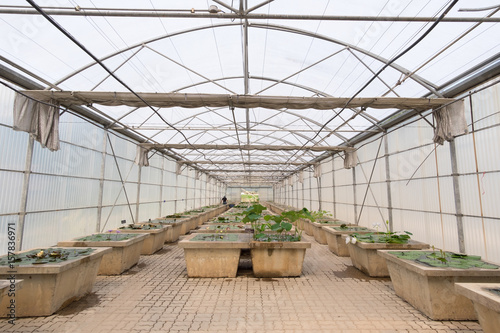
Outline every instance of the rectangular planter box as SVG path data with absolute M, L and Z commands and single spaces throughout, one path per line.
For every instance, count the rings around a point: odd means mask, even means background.
M 238 224 L 227 223 L 223 224 L 205 224 L 200 227 L 200 228 L 193 231 L 195 233 L 243 233 L 248 232 L 249 234 L 252 230 L 249 225 L 245 226 L 244 224 Z M 216 228 L 219 227 L 221 228 Z
M 310 227 L 314 236 L 315 239 L 319 244 L 326 245 L 328 244 L 326 237 L 325 231 L 323 229 L 324 227 L 333 226 L 339 226 L 343 224 L 349 225 L 351 225 L 341 221 L 335 221 L 331 220 L 333 221 L 329 221 L 322 223 L 316 222 L 312 222 Z
M 178 240 L 181 233 L 182 223 L 183 225 L 183 221 L 182 219 L 170 218 L 163 218 L 161 219 L 153 220 L 152 223 L 160 223 L 165 225 L 169 225 L 172 227 L 171 230 L 167 230 L 166 239 L 165 237 L 165 242 L 169 243 L 174 242 Z
M 208 277 L 212 278 L 227 277 L 236 277 L 240 257 L 241 249 L 248 249 L 252 234 L 231 234 L 238 237 L 236 241 L 194 241 L 192 239 L 199 235 L 206 235 L 202 234 L 196 233 L 187 237 L 179 242 L 179 246 L 184 249 L 184 252 L 188 277 Z
M 500 283 L 455 283 L 455 289 L 457 293 L 470 299 L 474 306 L 480 324 L 484 332 L 485 333 L 497 333 L 500 328 L 500 295 L 491 291 L 491 289 L 495 289 L 500 290 Z
M 140 255 L 144 240 L 149 236 L 145 234 L 135 234 L 133 238 L 121 241 L 115 241 L 111 240 L 105 241 L 82 241 L 74 240 L 58 242 L 58 246 L 75 247 L 111 247 L 112 251 L 104 255 L 99 268 L 98 275 L 119 275 L 133 266 L 139 261 Z
M 381 256 L 386 260 L 389 269 L 390 275 L 396 294 L 427 316 L 434 320 L 478 320 L 472 303 L 468 298 L 456 293 L 454 284 L 458 282 L 500 282 L 500 269 L 467 269 L 443 268 L 431 267 L 418 264 L 409 260 L 400 259 L 387 251 L 379 251 Z
M 51 315 L 74 301 L 79 299 L 92 291 L 97 275 L 98 270 L 103 256 L 111 252 L 111 248 L 108 247 L 104 248 L 97 248 L 89 255 L 80 257 L 60 263 L 48 263 L 40 265 L 15 266 L 15 271 L 16 279 L 23 280 L 22 288 L 16 290 L 15 301 L 15 317 L 47 316 Z M 9 311 L 10 297 L 4 297 L 1 302 L 0 307 L 0 317 L 8 317 Z M 0 279 L 7 279 L 12 273 L 8 272 L 12 270 L 7 266 L 0 266 Z
M 150 255 L 162 249 L 165 242 L 166 237 L 168 229 L 168 226 L 161 225 L 161 229 L 151 229 L 147 230 L 135 229 L 120 229 L 121 232 L 131 234 L 129 233 L 136 234 L 145 234 L 149 236 L 144 240 L 141 251 L 140 255 Z
M 348 243 L 349 254 L 354 267 L 355 267 L 366 274 L 371 277 L 389 277 L 389 273 L 386 261 L 383 257 L 377 254 L 377 250 L 417 250 L 430 248 L 428 244 L 423 243 L 411 240 L 406 244 L 369 243 L 357 242 L 356 244 Z M 345 243 L 345 235 L 343 235 L 342 239 Z
M 349 251 L 348 246 L 345 242 L 345 237 L 343 240 L 341 235 L 349 235 L 353 233 L 363 234 L 373 232 L 376 230 L 369 230 L 371 229 L 364 230 L 354 231 L 356 230 L 351 231 L 347 230 L 335 230 L 340 227 L 336 226 L 324 226 L 323 229 L 328 246 L 330 251 L 337 255 L 341 257 L 349 257 Z M 361 227 L 352 226 L 350 227 L 357 228 Z
M 291 277 L 300 276 L 302 273 L 302 268 L 305 255 L 306 249 L 311 247 L 311 243 L 302 241 L 296 242 L 263 242 L 253 241 L 250 243 L 253 272 L 256 277 Z

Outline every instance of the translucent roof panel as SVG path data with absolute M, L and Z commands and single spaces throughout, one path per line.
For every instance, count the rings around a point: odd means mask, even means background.
M 105 106 L 93 101 L 81 104 L 88 112 L 103 115 L 109 120 L 108 127 L 143 137 L 145 143 L 156 144 L 155 149 L 164 149 L 216 177 L 230 182 L 230 176 L 213 168 L 246 171 L 253 162 L 252 169 L 269 170 L 273 177 L 263 175 L 262 180 L 274 182 L 320 159 L 332 147 L 346 147 L 359 133 L 380 131 L 378 124 L 404 109 L 396 107 L 360 107 L 347 104 L 326 109 L 311 105 L 299 109 L 284 105 L 243 107 L 236 103 L 238 96 L 317 99 L 334 98 L 440 98 L 443 85 L 485 61 L 493 59 L 500 54 L 500 7 L 494 0 L 430 1 L 319 1 L 273 0 L 115 1 L 58 1 L 56 6 L 52 2 L 36 1 L 34 5 L 13 0 L 4 0 L 0 6 L 0 65 L 36 82 L 49 91 L 89 92 L 116 93 L 155 93 L 167 100 L 175 94 L 189 98 L 216 98 L 220 105 L 167 106 L 135 105 Z M 280 145 L 293 148 L 279 150 Z M 277 167 L 288 172 L 275 172 Z

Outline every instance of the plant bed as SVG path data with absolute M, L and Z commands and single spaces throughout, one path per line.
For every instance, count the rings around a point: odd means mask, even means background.
M 246 229 L 244 225 L 238 224 L 212 224 L 208 225 L 203 225 L 198 229 L 193 231 L 196 233 L 236 233 L 251 232 L 251 229 L 247 228 Z
M 366 234 L 357 234 L 355 233 L 351 236 L 343 235 L 342 238 L 345 243 L 350 238 L 356 238 L 357 241 L 348 243 L 349 254 L 354 267 L 371 277 L 389 277 L 389 273 L 385 259 L 378 255 L 376 251 L 385 249 L 392 250 L 419 250 L 429 248 L 429 245 L 425 243 L 415 241 L 405 237 L 397 242 L 395 236 L 406 236 L 393 233 L 389 235 L 385 233 L 379 234 L 370 233 Z
M 120 233 L 105 233 L 103 234 L 97 234 L 79 238 L 72 240 L 58 242 L 58 246 L 73 247 L 111 247 L 112 251 L 104 255 L 99 268 L 98 275 L 117 275 L 122 273 L 135 265 L 139 261 L 140 255 L 144 240 L 148 237 L 148 235 L 135 233 L 130 234 Z
M 184 253 L 186 264 L 188 277 L 209 277 L 213 278 L 224 277 L 236 277 L 241 251 L 241 249 L 248 249 L 252 235 L 242 233 L 238 234 L 208 233 L 210 234 L 195 233 L 187 237 L 179 242 L 179 246 L 184 249 Z
M 472 301 L 475 310 L 480 324 L 484 333 L 497 333 L 500 327 L 500 283 L 455 283 L 455 289 L 458 294 L 466 297 Z
M 166 225 L 170 225 L 172 227 L 171 230 L 167 230 L 165 241 L 168 243 L 172 242 L 176 242 L 179 238 L 184 220 L 183 219 L 173 218 L 163 218 L 154 220 L 150 221 L 153 223 L 158 223 Z
M 433 320 L 478 320 L 472 303 L 468 298 L 458 294 L 455 290 L 454 284 L 458 282 L 500 282 L 500 269 L 479 259 L 475 256 L 467 256 L 467 260 L 456 258 L 451 258 L 453 254 L 449 253 L 438 254 L 432 251 L 379 251 L 381 257 L 386 259 L 390 275 L 396 294 Z M 456 262 L 465 262 L 472 258 L 476 261 L 472 265 L 458 264 Z M 444 263 L 440 260 L 449 260 Z
M 342 235 L 350 235 L 354 233 L 363 234 L 369 233 L 375 230 L 364 227 L 354 226 L 349 226 L 345 225 L 345 227 L 339 226 L 324 226 L 323 229 L 329 250 L 338 256 L 343 257 L 349 257 L 349 251 L 348 246 L 344 240 L 342 240 Z
M 129 234 L 133 233 L 148 234 L 148 237 L 144 240 L 143 245 L 141 251 L 141 255 L 150 255 L 162 249 L 165 242 L 168 227 L 161 224 L 147 223 L 143 224 L 131 224 L 126 227 L 120 227 L 119 230 Z
M 79 299 L 92 291 L 103 256 L 112 251 L 110 248 L 76 248 L 52 247 L 54 248 L 36 249 L 15 253 L 15 258 L 4 256 L 0 257 L 0 279 L 10 279 L 14 273 L 16 280 L 23 280 L 22 288 L 16 289 L 15 294 L 15 317 L 49 316 L 74 301 Z M 10 311 L 11 297 L 4 297 L 0 304 L 0 317 L 9 317 Z
M 250 244 L 253 272 L 256 277 L 293 277 L 300 276 L 302 273 L 303 262 L 305 257 L 306 249 L 311 247 L 311 242 L 293 241 L 272 241 L 268 242 L 252 241 Z
M 306 249 L 311 247 L 311 243 L 301 241 L 301 232 L 293 228 L 292 223 L 301 218 L 308 218 L 314 220 L 306 209 L 283 212 L 279 215 L 270 215 L 260 216 L 265 209 L 263 205 L 254 205 L 245 210 L 246 215 L 242 222 L 250 222 L 254 231 L 254 239 L 250 244 L 253 272 L 256 277 L 293 277 L 301 275 Z M 263 219 L 266 222 L 259 222 Z
M 319 244 L 326 245 L 328 244 L 326 237 L 325 230 L 324 232 L 324 227 L 332 226 L 351 225 L 341 221 L 326 220 L 322 220 L 324 221 L 318 221 L 311 223 L 311 228 L 315 239 Z

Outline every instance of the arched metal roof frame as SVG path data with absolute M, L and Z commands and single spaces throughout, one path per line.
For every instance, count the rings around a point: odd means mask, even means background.
M 307 31 L 299 29 L 283 26 L 271 24 L 261 24 L 250 23 L 246 24 L 249 28 L 253 27 L 295 33 L 336 43 L 332 38 L 327 37 Z M 436 86 L 413 73 L 395 64 L 391 64 L 391 67 L 406 75 L 411 79 L 423 86 L 433 94 L 437 96 L 440 96 L 436 90 Z M 189 32 L 197 31 L 209 28 L 213 28 L 227 26 L 241 26 L 247 23 L 244 22 L 238 22 L 240 23 L 219 24 L 189 29 L 182 32 L 178 32 L 148 41 L 147 44 L 165 38 L 170 38 L 174 36 Z M 346 50 L 355 56 L 355 53 L 351 50 L 355 50 L 371 57 L 371 58 L 382 62 L 379 57 L 366 50 L 358 48 L 354 46 L 340 42 L 339 45 L 345 45 L 346 47 L 341 51 Z M 141 136 L 152 140 L 158 133 L 151 137 L 145 135 L 139 131 L 135 131 L 133 127 L 129 127 L 121 122 L 119 121 L 137 110 L 137 108 L 118 118 L 113 120 L 113 125 L 119 124 Z M 266 78 L 262 77 L 260 80 L 266 79 L 281 84 L 290 84 L 312 92 L 316 91 L 317 95 L 327 96 L 325 92 L 320 92 L 310 87 L 306 87 L 289 82 L 272 78 Z M 355 115 L 353 117 L 360 115 L 380 129 L 383 129 L 377 124 L 377 120 L 367 113 L 365 114 L 362 109 L 352 109 Z M 280 110 L 280 112 L 287 113 L 297 118 L 292 123 L 300 119 L 308 126 L 312 129 L 306 121 L 314 122 L 312 119 L 299 115 L 293 113 L 286 110 Z M 232 78 L 246 78 L 242 76 L 240 77 L 225 77 L 217 79 L 208 79 L 204 82 L 199 82 L 190 86 L 195 86 L 211 82 L 212 83 L 222 80 L 228 80 Z M 329 136 L 333 134 L 338 135 L 335 131 L 325 127 L 325 132 L 330 130 L 329 134 L 318 141 L 312 142 L 316 145 L 323 141 Z M 272 133 L 267 135 L 257 134 L 255 135 L 260 137 L 259 141 L 266 137 L 285 142 L 282 138 L 278 138 L 272 135 Z M 132 50 L 139 45 L 140 47 L 129 59 L 135 56 L 144 46 L 145 42 L 126 48 Z M 183 120 L 194 119 L 198 116 L 206 113 L 213 112 L 213 110 L 207 110 L 196 115 L 187 117 Z M 291 135 L 295 136 L 297 135 L 303 138 L 308 139 L 306 135 L 299 133 L 290 132 Z M 234 124 L 236 129 L 239 127 L 235 120 L 233 123 L 228 117 L 222 117 L 227 119 L 229 124 Z M 349 125 L 349 119 L 347 120 L 341 119 L 345 122 L 337 127 L 337 129 L 345 125 Z M 208 129 L 189 137 L 192 138 L 207 132 L 211 130 Z M 251 128 L 254 128 L 263 123 L 266 121 L 261 121 L 253 124 Z M 86 69 L 81 69 L 72 73 L 68 78 L 77 74 Z M 115 52 L 115 56 L 127 51 L 126 49 Z M 226 138 L 238 136 L 238 133 L 230 135 L 227 135 L 222 138 Z M 247 79 L 260 79 L 258 77 L 248 76 Z M 264 124 L 268 126 L 280 128 L 278 125 Z M 105 113 L 94 108 L 93 110 L 104 115 Z M 214 130 L 219 130 L 226 134 L 225 130 L 217 129 L 217 127 L 213 127 Z M 358 58 L 358 60 L 370 70 L 371 69 L 367 66 Z M 342 138 L 343 142 L 347 142 L 347 138 Z M 184 87 L 174 91 L 177 91 L 188 88 Z M 385 82 L 381 81 L 390 89 L 391 89 Z M 241 130 L 246 130 L 242 126 Z M 107 56 L 108 59 L 113 56 Z M 55 85 L 51 87 L 55 89 Z M 90 68 L 93 64 L 87 67 Z M 317 123 L 321 126 L 323 124 Z M 217 140 L 221 139 L 219 136 Z
M 326 36 L 305 30 L 280 25 L 270 24 L 249 23 L 248 27 L 274 30 L 302 35 L 334 43 L 349 48 L 353 49 L 385 64 L 389 63 L 390 60 L 386 59 L 371 52 L 355 45 Z M 104 61 L 118 55 L 138 47 L 162 40 L 185 34 L 208 29 L 213 29 L 230 26 L 244 26 L 246 23 L 241 22 L 239 23 L 229 23 L 215 24 L 187 29 L 162 36 L 153 38 L 133 45 L 111 53 L 106 56 L 99 58 L 100 61 Z M 421 85 L 435 95 L 440 96 L 439 92 L 436 90 L 437 86 L 426 80 L 418 75 L 403 67 L 392 62 L 389 66 L 403 74 L 407 75 L 413 80 Z M 81 72 L 89 68 L 98 64 L 98 63 L 94 61 L 67 75 L 56 82 L 54 82 L 54 85 L 58 85 Z

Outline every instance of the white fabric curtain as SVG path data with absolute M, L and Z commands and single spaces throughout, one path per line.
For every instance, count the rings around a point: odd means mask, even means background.
M 182 163 L 176 162 L 176 175 L 180 175 L 182 171 Z
M 355 167 L 357 164 L 357 152 L 355 151 L 346 151 L 345 154 L 344 163 L 344 167 L 345 169 L 349 169 Z
M 314 172 L 313 176 L 316 178 L 320 178 L 322 174 L 321 165 L 319 162 L 318 164 L 314 164 Z
M 149 166 L 148 154 L 149 150 L 138 145 L 137 147 L 136 154 L 135 163 L 140 166 Z
M 434 142 L 441 145 L 446 141 L 452 141 L 456 136 L 468 133 L 467 125 L 465 117 L 465 109 L 464 100 L 461 100 L 433 112 L 436 125 L 436 128 L 434 134 Z
M 300 173 L 299 171 L 298 178 L 298 183 L 299 181 L 302 185 L 303 184 L 304 176 L 303 171 L 301 171 Z
M 23 131 L 28 133 L 45 148 L 47 148 L 52 151 L 56 151 L 60 149 L 59 138 L 59 105 L 57 105 L 55 101 L 51 100 L 46 104 L 35 101 L 19 94 L 16 94 L 14 103 L 13 116 L 13 129 L 19 131 Z

